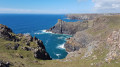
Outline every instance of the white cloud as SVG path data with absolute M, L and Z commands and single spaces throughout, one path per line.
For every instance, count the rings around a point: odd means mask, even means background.
M 65 9 L 61 9 L 51 10 L 41 10 L 27 9 L 20 9 L 6 8 L 0 8 L 0 13 L 28 13 L 41 14 L 47 14 L 45 13 L 52 14 L 50 13 L 54 14 L 58 14 L 71 13 L 69 11 Z
M 120 13 L 120 0 L 94 0 L 92 1 L 96 4 L 95 5 L 94 7 L 97 12 L 111 13 Z
M 32 13 L 39 12 L 43 12 L 39 10 L 35 10 L 25 9 L 19 9 L 7 8 L 0 8 L 0 13 Z

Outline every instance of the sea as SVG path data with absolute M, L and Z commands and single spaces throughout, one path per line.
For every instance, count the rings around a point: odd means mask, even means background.
M 71 37 L 71 35 L 61 34 L 55 34 L 50 32 L 46 32 L 46 30 L 50 28 L 56 24 L 59 18 L 60 19 L 61 19 L 67 22 L 75 22 L 79 20 L 74 20 L 66 19 L 67 17 L 63 14 L 0 14 L 0 24 L 2 24 L 6 25 L 13 30 L 13 32 L 17 34 L 19 33 L 26 34 L 30 34 L 31 36 L 35 36 L 39 39 L 42 40 L 47 51 L 52 59 L 62 59 L 66 57 L 68 53 L 66 51 L 64 47 L 64 45 L 66 41 L 67 38 Z

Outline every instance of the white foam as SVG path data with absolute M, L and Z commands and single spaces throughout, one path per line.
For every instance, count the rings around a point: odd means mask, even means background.
M 70 18 L 63 18 L 66 19 L 70 20 Z
M 35 34 L 39 34 L 37 35 L 42 34 L 53 34 L 53 33 L 46 30 L 41 30 L 40 31 L 33 33 Z
M 24 33 L 25 37 L 26 36 L 30 35 L 30 33 Z
M 61 55 L 62 54 L 57 54 L 55 55 L 59 57 Z
M 42 33 L 37 32 L 33 34 L 39 34 L 37 35 L 42 34 L 44 33 Z
M 56 47 L 59 49 L 65 49 L 64 44 L 60 44 Z
M 60 36 L 62 37 L 58 37 L 58 39 L 64 39 L 66 37 Z
M 42 32 L 46 32 L 46 30 L 41 30 Z

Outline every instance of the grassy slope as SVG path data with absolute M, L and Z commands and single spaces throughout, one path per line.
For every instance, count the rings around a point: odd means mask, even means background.
M 115 60 L 110 63 L 106 63 L 104 60 L 105 57 L 108 52 L 109 51 L 105 48 L 105 44 L 101 44 L 100 49 L 95 50 L 93 54 L 91 54 L 93 55 L 87 58 L 83 59 L 80 58 L 84 55 L 83 54 L 77 57 L 74 57 L 70 59 L 73 61 L 62 62 L 66 59 L 63 59 L 63 61 L 55 60 L 48 60 L 46 61 L 35 59 L 33 53 L 30 51 L 25 51 L 18 49 L 20 50 L 8 50 L 5 48 L 5 44 L 9 43 L 13 43 L 15 42 L 6 41 L 2 39 L 0 39 L 0 59 L 7 61 L 9 61 L 14 64 L 16 65 L 13 67 L 19 67 L 17 66 L 24 67 L 119 67 L 120 65 L 119 63 L 116 63 L 116 61 L 118 62 L 120 61 L 119 59 Z M 120 16 L 111 16 L 107 17 L 104 17 L 110 19 L 110 21 L 106 23 L 109 26 L 104 28 L 105 29 L 95 30 L 93 29 L 95 28 L 91 28 L 86 31 L 91 34 L 97 36 L 100 32 L 102 37 L 102 38 L 106 38 L 109 33 L 108 31 L 105 35 L 104 31 L 105 32 L 109 30 L 116 30 L 120 28 Z M 23 59 L 19 57 L 16 56 L 19 54 L 23 56 L 25 57 Z M 97 57 L 98 58 L 94 60 L 93 61 L 92 56 L 96 55 Z M 23 46 L 25 44 L 21 42 Z M 94 63 L 93 64 L 93 65 L 90 64 Z

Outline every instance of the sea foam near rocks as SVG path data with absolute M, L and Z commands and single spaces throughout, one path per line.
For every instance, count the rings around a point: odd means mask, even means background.
M 56 54 L 56 55 L 59 59 L 59 56 L 62 54 Z
M 60 44 L 56 47 L 59 49 L 65 49 L 64 45 L 65 43 L 61 44 Z
M 51 32 L 46 31 L 48 30 L 40 30 L 40 31 L 33 33 L 35 34 L 39 34 L 37 35 L 42 34 L 54 34 Z

